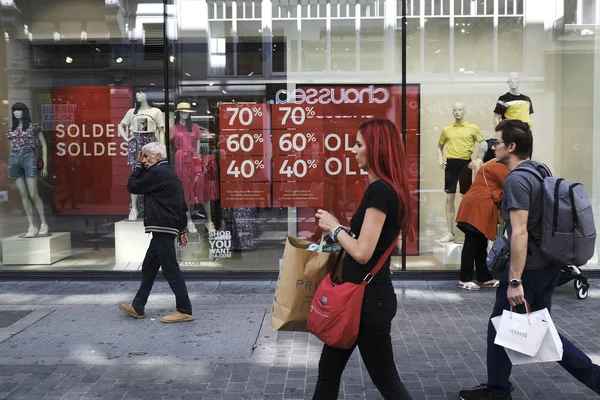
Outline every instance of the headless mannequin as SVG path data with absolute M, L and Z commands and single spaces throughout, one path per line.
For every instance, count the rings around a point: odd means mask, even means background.
M 509 92 L 512 94 L 516 96 L 520 95 L 519 88 L 520 81 L 520 77 L 518 73 L 514 72 L 513 72 L 508 75 L 507 83 L 509 87 Z M 502 119 L 502 115 L 495 113 L 494 114 L 494 127 L 498 125 L 501 121 Z
M 211 207 L 210 200 L 202 202 L 204 209 L 206 217 L 205 228 L 210 232 L 215 231 L 215 227 L 212 221 Z M 191 112 L 179 111 L 179 120 L 178 124 L 182 125 L 182 129 L 187 129 L 186 125 L 189 118 L 190 118 Z M 191 217 L 191 213 L 188 204 L 187 219 L 187 228 L 190 233 L 197 233 L 197 230 L 193 222 Z M 200 155 L 200 140 L 196 140 L 196 153 Z
M 30 237 L 41 236 L 48 236 L 49 227 L 46 222 L 44 211 L 44 205 L 37 191 L 37 176 L 31 177 L 20 177 L 15 179 L 15 184 L 19 192 L 24 210 L 30 227 L 24 237 Z M 41 130 L 38 134 L 38 142 L 42 148 L 42 158 L 44 166 L 40 174 L 43 178 L 47 176 L 47 148 L 45 139 Z M 22 131 L 24 128 L 24 119 L 29 120 L 29 115 L 24 115 L 25 111 L 18 109 L 13 111 L 13 115 L 14 119 L 18 120 L 18 129 Z M 41 223 L 39 232 L 33 220 L 33 209 L 32 202 L 35 207 L 39 215 Z M 26 113 L 28 114 L 28 109 Z
M 142 112 L 146 112 L 154 108 L 148 102 L 146 94 L 140 91 L 136 93 L 136 101 L 140 103 L 138 113 Z M 128 219 L 131 221 L 137 220 L 138 214 L 137 205 L 138 195 L 131 194 L 131 207 Z M 134 137 L 134 131 L 129 132 L 127 125 L 120 123 L 118 127 L 119 134 L 125 141 L 130 142 Z M 157 126 L 156 130 L 155 135 L 159 142 L 165 144 L 164 127 Z
M 455 237 L 455 205 L 456 193 L 446 193 L 445 200 L 445 213 L 447 225 L 447 232 L 440 240 L 440 242 L 445 243 L 454 241 Z M 481 144 L 475 140 L 471 156 L 471 161 L 467 167 L 476 173 L 483 163 L 482 160 L 483 155 L 488 148 L 484 140 Z M 461 125 L 464 121 L 465 107 L 463 103 L 458 102 L 453 105 L 454 124 Z M 438 144 L 437 152 L 438 162 L 441 168 L 445 171 L 447 163 L 447 159 L 444 150 L 445 145 Z M 462 199 L 462 194 L 460 194 L 459 200 Z

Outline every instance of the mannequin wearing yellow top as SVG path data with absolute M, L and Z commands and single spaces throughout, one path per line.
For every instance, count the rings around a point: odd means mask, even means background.
M 534 113 L 531 98 L 519 92 L 520 78 L 519 73 L 513 72 L 508 75 L 507 83 L 509 87 L 509 92 L 499 97 L 494 110 L 494 128 L 502 119 L 514 119 L 528 123 L 531 129 L 532 125 L 530 115 Z
M 445 181 L 444 190 L 446 194 L 445 211 L 448 231 L 439 241 L 443 243 L 454 241 L 455 217 L 455 201 L 457 184 L 460 179 L 460 193 L 465 194 L 469 188 L 472 180 L 472 171 L 476 172 L 482 164 L 482 155 L 487 149 L 485 139 L 480 130 L 476 125 L 468 123 L 464 118 L 465 108 L 463 103 L 457 102 L 453 106 L 454 123 L 443 128 L 438 143 L 437 153 L 439 166 L 445 171 Z

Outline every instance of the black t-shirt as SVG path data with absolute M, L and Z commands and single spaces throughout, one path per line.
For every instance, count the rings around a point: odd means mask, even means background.
M 373 255 L 367 264 L 362 265 L 356 261 L 347 253 L 344 259 L 341 278 L 345 282 L 360 283 L 376 264 L 380 258 L 395 240 L 399 232 L 397 224 L 399 209 L 398 197 L 393 187 L 383 180 L 379 180 L 370 184 L 366 190 L 359 206 L 352 218 L 350 226 L 355 237 L 359 236 L 367 209 L 374 207 L 387 215 Z M 367 286 L 365 297 L 372 298 L 379 296 L 386 297 L 393 293 L 390 270 L 390 259 L 388 258 L 373 280 Z

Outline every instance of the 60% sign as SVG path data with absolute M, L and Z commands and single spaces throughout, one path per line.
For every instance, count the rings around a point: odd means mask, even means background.
M 286 125 L 288 118 L 294 125 L 302 125 L 305 121 L 307 116 L 315 116 L 315 112 L 313 107 L 298 107 L 300 106 L 292 107 L 286 106 L 282 106 L 278 109 L 284 113 L 282 119 L 281 124 Z
M 244 107 L 240 108 L 236 107 L 227 107 L 226 110 L 227 114 L 229 117 L 229 126 L 236 125 L 236 120 L 243 126 L 248 126 L 252 124 L 254 117 L 262 117 L 263 115 L 262 109 L 259 107 Z
M 254 177 L 256 171 L 265 169 L 264 160 L 245 160 L 240 162 L 240 160 L 232 160 L 229 165 L 227 169 L 227 175 L 231 175 L 235 178 L 244 177 L 242 178 L 250 179 Z
M 246 133 L 244 134 L 234 134 L 230 135 L 227 139 L 226 144 L 228 151 L 233 152 L 241 151 L 245 152 L 249 152 L 253 150 L 255 144 L 264 142 L 263 134 L 254 134 Z
M 295 151 L 299 152 L 304 150 L 308 142 L 316 142 L 316 138 L 314 133 L 286 133 L 280 136 L 279 143 L 279 148 L 284 152 Z

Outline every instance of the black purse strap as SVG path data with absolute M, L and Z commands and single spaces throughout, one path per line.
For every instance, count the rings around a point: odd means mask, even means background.
M 367 284 L 371 282 L 371 281 L 383 266 L 388 257 L 390 256 L 400 236 L 400 232 L 394 240 L 390 246 L 379 259 L 376 265 L 372 269 L 365 277 L 363 280 Z M 330 273 L 333 278 L 337 273 L 341 264 L 342 255 L 345 251 L 342 247 L 336 259 L 333 267 Z

